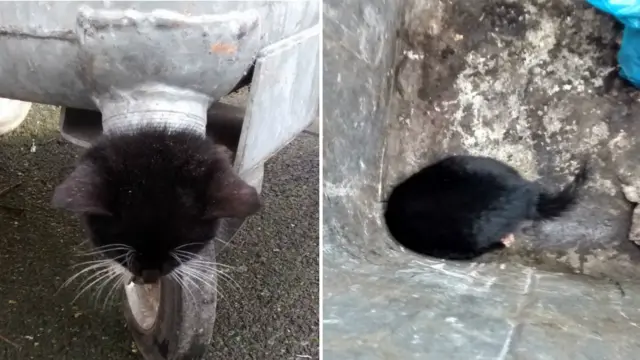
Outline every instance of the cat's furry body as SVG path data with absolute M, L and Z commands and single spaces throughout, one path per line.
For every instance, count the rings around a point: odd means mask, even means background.
M 132 133 L 102 136 L 80 159 L 75 169 L 55 191 L 53 205 L 82 215 L 92 242 L 98 249 L 104 249 L 103 254 L 122 265 L 135 277 L 149 283 L 157 281 L 159 277 L 168 274 L 179 266 L 181 262 L 194 257 L 214 238 L 218 220 L 227 217 L 243 218 L 256 212 L 261 207 L 257 191 L 239 178 L 232 169 L 229 153 L 204 136 L 186 131 L 171 131 L 157 127 L 138 130 Z
M 472 259 L 485 253 L 504 247 L 503 239 L 513 233 L 524 220 L 551 220 L 570 210 L 576 203 L 579 192 L 588 177 L 587 163 L 583 164 L 573 181 L 558 192 L 549 192 L 536 183 L 525 179 L 513 168 L 493 158 L 462 155 L 447 157 L 424 168 L 395 187 L 388 198 L 384 214 L 385 222 L 390 233 L 397 242 L 414 252 L 439 258 L 459 260 Z

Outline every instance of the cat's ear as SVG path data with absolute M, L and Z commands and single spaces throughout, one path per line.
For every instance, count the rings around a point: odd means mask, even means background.
M 261 206 L 261 202 L 257 190 L 239 177 L 232 168 L 232 162 L 233 154 L 230 150 L 223 146 L 217 144 L 212 147 L 211 160 L 211 165 L 215 173 L 214 177 L 211 181 L 209 188 L 207 210 L 204 217 L 209 219 L 214 218 L 245 218 L 257 212 Z
M 229 167 L 227 171 L 220 172 L 214 181 L 210 189 L 208 209 L 204 218 L 245 218 L 257 212 L 261 208 L 261 203 L 259 195 L 256 189 L 244 181 Z
M 82 162 L 76 166 L 74 170 L 54 191 L 52 202 L 52 207 L 62 209 L 77 213 L 91 215 L 111 215 L 106 209 L 101 201 L 99 195 L 102 184 L 101 180 L 95 166 L 87 162 Z

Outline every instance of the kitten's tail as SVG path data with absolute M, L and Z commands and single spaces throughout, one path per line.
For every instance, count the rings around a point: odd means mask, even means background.
M 577 204 L 580 193 L 585 183 L 589 180 L 590 172 L 588 161 L 584 160 L 581 164 L 579 170 L 571 182 L 558 192 L 551 192 L 543 190 L 539 193 L 536 206 L 536 218 L 542 220 L 550 220 L 558 217 L 570 210 Z

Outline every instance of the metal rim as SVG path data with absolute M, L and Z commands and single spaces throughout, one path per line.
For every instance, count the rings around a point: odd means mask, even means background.
M 129 282 L 125 287 L 125 292 L 129 307 L 138 327 L 144 331 L 150 331 L 154 326 L 158 317 L 158 313 L 160 305 L 161 291 L 160 281 L 154 284 L 148 284 L 138 285 L 133 282 Z

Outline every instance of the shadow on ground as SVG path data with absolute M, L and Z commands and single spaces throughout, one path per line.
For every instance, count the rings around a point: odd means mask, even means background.
M 84 239 L 78 221 L 69 215 L 50 209 L 49 202 L 53 189 L 71 169 L 73 162 L 81 150 L 60 138 L 57 126 L 58 112 L 56 108 L 35 104 L 26 123 L 10 135 L 0 137 L 0 190 L 20 184 L 0 197 L 0 359 L 63 359 L 128 360 L 141 359 L 126 328 L 118 303 L 103 304 L 104 295 L 97 300 L 92 294 L 84 295 L 71 304 L 76 294 L 74 285 L 58 291 L 64 282 L 73 272 L 70 266 L 83 260 L 74 251 Z M 249 221 L 221 256 L 221 261 L 236 268 L 231 274 L 242 290 L 222 283 L 223 297 L 219 302 L 215 337 L 208 357 L 212 359 L 318 359 L 318 305 L 319 301 L 318 248 L 318 140 L 316 136 L 303 134 L 267 163 L 263 193 L 265 209 Z

